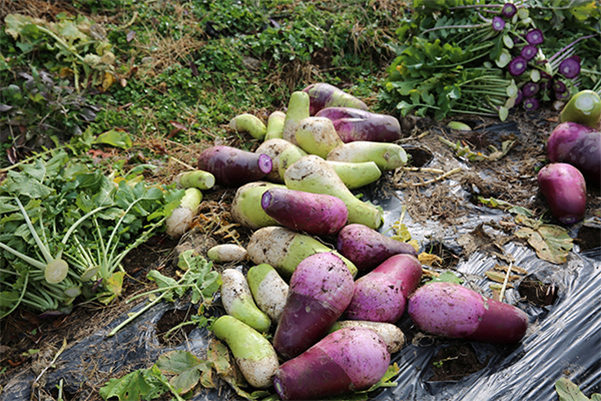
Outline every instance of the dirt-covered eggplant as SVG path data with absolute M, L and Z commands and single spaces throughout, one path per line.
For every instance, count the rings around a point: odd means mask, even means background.
M 395 143 L 383 142 L 359 141 L 346 143 L 334 149 L 327 155 L 326 159 L 334 161 L 357 162 L 361 162 L 372 161 L 376 163 L 380 169 L 384 171 L 393 170 L 402 167 L 406 164 L 408 159 L 407 154 L 403 147 Z
M 344 315 L 347 319 L 394 323 L 399 320 L 405 311 L 408 296 L 413 293 L 418 286 L 421 278 L 422 272 L 421 264 L 417 258 L 411 255 L 399 254 L 389 258 L 373 270 L 355 281 L 355 287 L 353 297 Z
M 317 155 L 325 159 L 329 152 L 335 148 L 344 144 L 337 132 L 332 121 L 324 117 L 308 117 L 300 121 L 295 134 L 296 143 L 307 153 Z
M 335 331 L 328 335 L 301 355 L 282 364 L 277 370 L 273 380 L 275 389 L 282 400 L 301 400 L 322 399 L 368 389 L 379 381 L 387 371 L 390 361 L 390 355 L 383 340 L 370 329 L 355 327 L 348 327 Z
M 199 156 L 197 167 L 202 170 L 207 171 L 213 174 L 219 184 L 226 186 L 239 186 L 249 182 L 263 179 L 272 169 L 272 160 L 267 154 L 261 154 L 223 145 L 219 146 L 213 146 L 204 150 Z
M 400 123 L 396 117 L 385 114 L 373 113 L 368 111 L 351 108 L 341 107 L 330 107 L 321 110 L 314 116 L 319 117 L 324 117 L 332 120 L 334 127 L 342 142 L 346 143 L 356 141 L 391 142 L 401 139 L 402 133 Z
M 560 114 L 560 122 L 573 122 L 582 124 L 595 128 L 601 120 L 601 98 L 599 94 L 589 89 L 580 91 L 571 97 L 567 104 L 563 108 Z
M 243 113 L 232 118 L 229 125 L 232 130 L 236 132 L 245 132 L 249 134 L 254 138 L 258 140 L 263 140 L 266 134 L 267 128 L 261 119 L 254 115 L 247 113 Z
M 236 318 L 258 331 L 264 333 L 268 331 L 271 325 L 271 320 L 268 315 L 258 308 L 255 302 L 245 275 L 241 272 L 235 269 L 230 268 L 224 270 L 221 274 L 222 281 L 221 290 L 221 298 L 225 311 L 230 315 Z
M 236 191 L 231 207 L 231 214 L 234 221 L 247 228 L 256 229 L 263 227 L 279 225 L 277 221 L 266 213 L 261 206 L 261 200 L 263 195 L 268 189 L 275 188 L 287 188 L 283 185 L 262 181 L 255 181 L 240 186 Z
M 289 287 L 288 285 L 273 267 L 264 263 L 251 267 L 247 273 L 247 281 L 252 294 L 257 306 L 271 318 L 273 322 L 278 323 L 287 298 Z
M 412 245 L 394 239 L 385 235 L 374 229 L 361 224 L 348 224 L 340 230 L 337 237 L 336 248 L 339 252 L 353 262 L 357 268 L 360 275 L 372 270 L 387 259 L 396 254 L 406 254 L 417 256 L 417 251 Z
M 272 226 L 260 228 L 253 233 L 246 247 L 250 260 L 257 264 L 267 263 L 276 269 L 285 279 L 289 279 L 300 262 L 313 254 L 326 252 L 333 253 L 341 258 L 351 273 L 353 277 L 357 274 L 357 269 L 354 264 L 335 250 L 331 248 L 312 236 L 300 233 L 285 227 Z
M 363 224 L 371 228 L 376 229 L 382 225 L 382 211 L 374 205 L 363 201 L 357 198 L 346 186 L 331 166 L 324 160 L 318 156 L 314 155 L 308 155 L 301 158 L 287 168 L 285 175 L 285 183 L 288 188 L 301 191 L 326 194 L 335 196 L 342 200 L 346 205 L 348 209 L 348 219 L 349 223 L 358 223 Z
M 433 282 L 424 285 L 416 290 L 414 294 L 410 297 L 407 310 L 413 322 L 422 330 L 428 333 L 445 337 L 462 339 L 501 344 L 511 344 L 519 342 L 524 336 L 527 330 L 529 321 L 528 316 L 525 312 L 515 306 L 485 297 L 472 290 L 455 283 L 441 282 Z
M 310 115 L 314 115 L 322 109 L 329 107 L 346 107 L 365 110 L 368 109 L 367 105 L 361 100 L 354 96 L 331 84 L 319 82 L 319 83 L 310 84 L 302 90 L 309 95 L 310 103 Z
M 333 332 L 342 328 L 355 327 L 366 328 L 373 331 L 385 342 L 388 352 L 391 354 L 398 352 L 405 345 L 406 339 L 404 333 L 397 325 L 384 322 L 379 322 L 355 320 L 339 320 L 331 327 L 330 332 Z
M 348 210 L 346 204 L 334 195 L 320 194 L 275 187 L 267 190 L 262 196 L 261 205 L 265 213 L 282 225 L 296 231 L 303 231 L 311 235 L 324 236 L 334 235 L 346 224 L 348 217 Z
M 273 383 L 273 378 L 279 366 L 277 354 L 271 343 L 262 334 L 233 316 L 223 315 L 216 320 L 211 327 L 212 331 L 218 339 L 225 341 L 231 351 L 238 366 L 242 374 L 248 383 L 254 387 L 259 388 L 269 388 Z
M 538 173 L 537 178 L 539 189 L 547 201 L 550 210 L 553 216 L 562 223 L 567 224 L 572 224 L 580 221 L 584 217 L 586 210 L 586 201 L 587 195 L 586 184 L 583 174 L 575 167 L 566 163 L 550 163 L 542 168 Z
M 550 135 L 547 141 L 547 152 L 550 163 L 568 163 L 579 169 L 587 181 L 593 185 L 597 186 L 601 185 L 601 132 L 595 130 L 587 125 L 571 122 L 564 122 L 557 125 Z
M 324 337 L 335 322 L 339 319 L 350 303 L 354 288 L 353 277 L 344 262 L 333 253 L 325 252 L 309 256 L 299 263 L 291 277 L 287 299 L 275 332 L 273 340 L 274 347 L 279 355 L 286 359 L 294 358 L 308 349 Z

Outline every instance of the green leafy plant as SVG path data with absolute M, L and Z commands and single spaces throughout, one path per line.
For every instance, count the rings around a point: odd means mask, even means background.
M 124 177 L 114 174 L 110 176 L 76 159 L 70 158 L 66 151 L 60 149 L 53 152 L 49 158 L 37 157 L 32 162 L 19 165 L 19 169 L 10 169 L 0 187 L 0 251 L 3 257 L 0 261 L 1 294 L 0 308 L 4 317 L 21 304 L 40 312 L 60 311 L 68 314 L 75 299 L 81 295 L 86 299 L 101 299 L 107 302 L 119 295 L 124 274 L 120 262 L 127 253 L 142 243 L 159 229 L 183 196 L 183 190 L 146 184 L 140 175 Z M 101 291 L 94 289 L 100 284 Z
M 393 43 L 397 56 L 389 68 L 380 99 L 389 108 L 395 108 L 404 116 L 412 112 L 419 116 L 432 115 L 438 120 L 454 114 L 464 113 L 497 116 L 502 120 L 506 119 L 511 109 L 520 103 L 527 111 L 535 110 L 545 101 L 566 99 L 577 91 L 579 84 L 592 89 L 601 77 L 596 59 L 598 54 L 587 50 L 600 44 L 593 31 L 598 32 L 600 11 L 593 1 L 576 1 L 565 7 L 556 7 L 555 2 L 543 0 L 515 6 L 507 13 L 503 3 L 481 3 L 477 1 L 420 1 L 412 2 L 414 13 L 410 19 L 405 19 L 397 32 L 399 40 Z M 556 35 L 569 38 L 568 42 L 551 36 L 552 27 L 550 19 L 570 30 L 575 35 Z M 594 28 L 583 28 L 584 21 L 589 21 Z

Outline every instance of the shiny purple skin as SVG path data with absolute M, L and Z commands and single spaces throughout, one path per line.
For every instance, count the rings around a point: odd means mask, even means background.
M 509 344 L 519 342 L 524 336 L 528 326 L 528 316 L 521 310 L 511 305 L 496 301 L 485 297 L 472 290 L 455 283 L 439 282 L 433 282 L 422 286 L 409 298 L 408 312 L 413 322 L 422 330 L 428 333 L 450 338 L 456 338 L 502 344 Z
M 544 196 L 554 217 L 562 223 L 567 224 L 573 224 L 583 219 L 586 209 L 586 185 L 585 180 L 581 172 L 575 167 L 566 163 L 551 163 L 542 168 L 539 172 L 537 178 L 540 191 Z
M 421 264 L 417 258 L 411 255 L 399 254 L 391 257 L 366 275 L 356 280 L 353 298 L 345 313 L 346 319 L 394 323 L 398 321 L 404 313 L 406 305 L 406 298 L 415 291 L 419 284 L 422 273 Z
M 273 164 L 271 157 L 265 154 L 259 154 L 232 147 L 221 145 L 223 146 L 215 146 L 205 149 L 200 155 L 197 163 L 197 167 L 202 170 L 210 172 L 215 176 L 217 183 L 224 186 L 239 186 L 253 181 L 257 181 L 263 178 L 272 170 Z
M 367 110 L 368 108 L 364 102 L 357 98 L 345 92 L 341 89 L 333 85 L 325 83 L 314 83 L 304 88 L 303 91 L 309 95 L 310 103 L 310 115 L 313 116 L 322 109 L 329 107 L 350 107 L 358 109 Z
M 390 115 L 374 113 L 362 110 L 345 107 L 329 107 L 319 111 L 316 115 L 318 117 L 324 117 L 331 120 L 341 140 L 346 143 L 356 141 L 390 142 L 394 142 L 402 137 L 401 127 L 398 119 Z
M 311 255 L 300 262 L 291 277 L 288 296 L 275 332 L 273 342 L 274 348 L 283 358 L 288 359 L 296 357 L 323 338 L 337 319 L 341 316 L 350 303 L 353 295 L 354 285 L 353 276 L 344 262 L 337 256 L 328 252 Z
M 274 377 L 274 387 L 281 400 L 302 400 L 323 399 L 329 397 L 368 389 L 382 378 L 386 372 L 390 363 L 390 355 L 383 340 L 371 330 L 357 327 L 351 327 L 338 330 L 328 335 L 301 355 L 280 365 Z
M 414 247 L 407 243 L 395 240 L 382 234 L 378 231 L 361 224 L 349 224 L 342 228 L 338 233 L 336 247 L 339 252 L 353 263 L 357 267 L 359 275 L 365 274 L 375 268 L 391 256 L 398 254 L 406 254 L 417 256 L 417 252 Z
M 271 188 L 262 195 L 261 205 L 265 213 L 282 225 L 296 231 L 303 231 L 313 235 L 322 236 L 328 236 L 335 235 L 348 221 L 348 209 L 345 203 L 335 196 L 324 194 L 318 194 L 284 188 Z
M 596 186 L 601 186 L 601 133 L 586 125 L 572 122 L 563 122 L 556 126 L 547 141 L 547 154 L 550 162 L 555 163 L 568 163 L 579 169 L 582 174 L 589 183 Z

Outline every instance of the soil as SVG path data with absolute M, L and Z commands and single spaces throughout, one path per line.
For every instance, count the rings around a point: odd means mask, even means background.
M 401 142 L 411 156 L 411 168 L 384 175 L 378 185 L 382 190 L 391 193 L 402 190 L 407 199 L 407 212 L 413 220 L 420 222 L 431 221 L 445 228 L 461 225 L 467 215 L 466 200 L 440 183 L 451 179 L 458 182 L 461 189 L 469 194 L 467 201 L 478 205 L 478 197 L 497 199 L 532 210 L 536 216 L 542 216 L 546 208 L 545 202 L 538 193 L 535 171 L 545 163 L 545 140 L 557 121 L 557 112 L 544 110 L 534 114 L 515 112 L 506 123 L 481 117 L 468 117 L 461 120 L 472 127 L 473 131 L 463 132 L 449 129 L 444 122 L 413 118 L 402 121 L 406 136 Z M 133 305 L 124 303 L 130 296 L 152 289 L 153 283 L 144 278 L 150 269 L 158 269 L 164 274 L 176 277 L 175 262 L 180 251 L 193 247 L 202 252 L 219 243 L 232 242 L 245 246 L 252 232 L 233 221 L 229 209 L 236 189 L 215 187 L 213 191 L 207 191 L 198 216 L 190 233 L 178 241 L 156 237 L 130 253 L 124 264 L 127 275 L 122 296 L 107 306 L 93 303 L 78 305 L 71 314 L 50 319 L 40 319 L 36 314 L 20 309 L 1 321 L 0 348 L 0 386 L 4 386 L 19 373 L 30 371 L 42 352 L 59 349 L 64 339 L 71 345 L 85 338 L 129 310 Z M 469 344 L 444 347 L 432 361 L 434 381 L 457 380 L 481 369 L 487 362 L 478 359 Z M 423 245 L 424 250 L 438 255 L 442 261 L 440 268 L 449 269 L 472 253 L 490 246 L 493 239 L 478 234 L 479 241 L 470 249 L 450 249 L 444 244 L 435 240 Z M 191 311 L 183 310 L 167 314 L 156 324 L 161 344 L 181 343 L 190 332 L 191 325 L 177 330 L 168 338 L 162 335 L 176 325 L 185 322 Z M 541 283 L 534 279 L 526 278 L 519 286 L 520 295 L 536 305 L 551 305 L 557 295 L 552 283 Z M 486 155 L 495 149 L 501 149 L 505 141 L 515 141 L 506 154 L 497 160 L 471 161 L 456 156 L 450 147 L 439 140 L 440 136 Z M 601 246 L 598 226 L 582 227 L 577 233 L 577 244 L 583 249 L 595 249 Z M 599 188 L 590 186 L 588 196 L 588 213 L 593 215 L 601 209 Z M 461 166 L 457 173 L 441 178 L 441 172 L 448 172 Z M 504 226 L 510 233 L 513 221 L 504 221 Z M 240 145 L 243 138 L 237 137 L 229 145 Z M 193 163 L 193 154 L 183 161 Z M 87 400 L 100 400 L 96 394 Z M 121 374 L 115 371 L 113 378 Z
M 478 371 L 486 366 L 490 355 L 489 355 L 485 361 L 480 361 L 472 345 L 468 343 L 467 344 L 449 345 L 442 348 L 437 353 L 430 361 L 429 366 L 432 366 L 433 374 L 428 381 L 456 381 Z

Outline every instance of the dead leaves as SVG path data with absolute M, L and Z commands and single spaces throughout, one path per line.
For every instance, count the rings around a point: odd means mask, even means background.
M 573 247 L 573 241 L 565 228 L 556 225 L 546 224 L 536 220 L 528 218 L 522 215 L 518 215 L 515 219 L 517 224 L 524 226 L 516 232 L 515 236 L 522 239 L 525 239 L 534 250 L 539 258 L 555 264 L 561 264 L 566 262 L 567 256 Z

